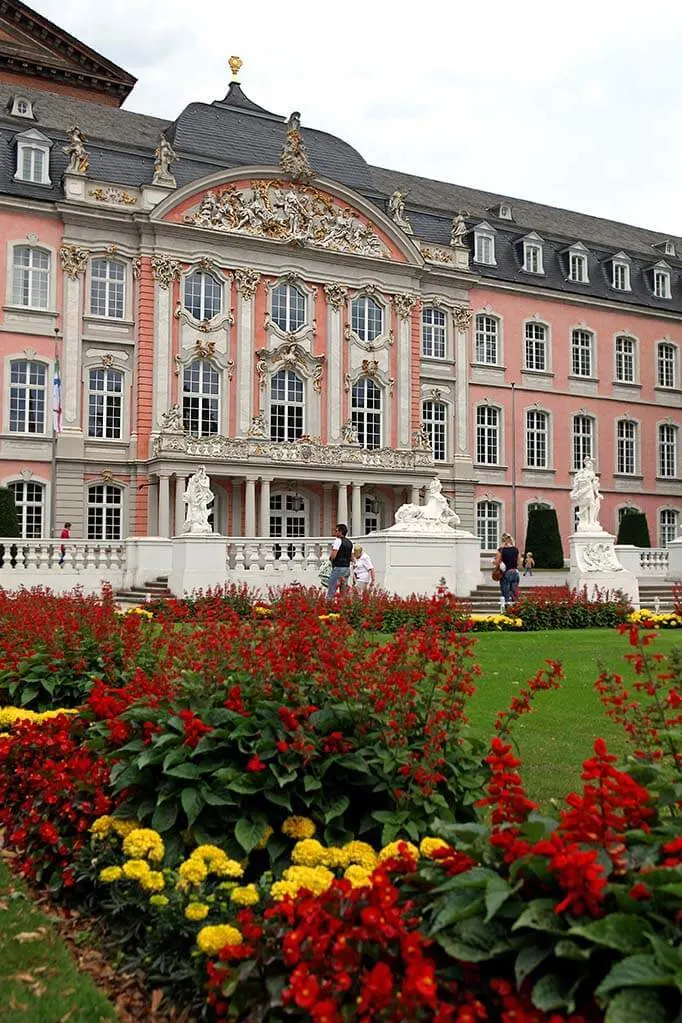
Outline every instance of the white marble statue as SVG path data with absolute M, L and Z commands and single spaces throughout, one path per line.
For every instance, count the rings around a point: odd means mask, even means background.
M 405 214 L 405 208 L 406 194 L 397 189 L 389 196 L 388 205 L 388 211 L 393 221 L 404 231 L 409 234 L 413 234 L 413 230 Z
M 89 167 L 89 157 L 85 149 L 86 137 L 77 126 L 72 126 L 67 131 L 68 144 L 63 148 L 63 152 L 69 158 L 69 162 L 66 171 L 70 173 L 81 175 L 85 175 Z
M 210 481 L 203 465 L 190 478 L 183 499 L 187 506 L 185 522 L 183 532 L 195 535 L 212 534 L 213 531 L 208 521 L 209 507 L 214 502 L 214 495 L 210 488 Z
M 163 132 L 162 131 L 159 142 L 154 152 L 155 160 L 154 167 L 153 184 L 169 185 L 176 186 L 176 180 L 170 169 L 171 164 L 177 162 L 178 158 Z
M 181 407 L 178 403 L 174 403 L 165 413 L 161 413 L 160 422 L 161 429 L 165 432 L 184 432 L 183 416 Z
M 395 515 L 395 524 L 386 531 L 407 534 L 447 534 L 452 535 L 460 523 L 459 517 L 450 507 L 447 500 L 442 493 L 442 485 L 439 478 L 435 477 L 429 485 L 427 501 L 423 506 L 409 503 L 399 507 Z
M 584 467 L 576 472 L 570 496 L 578 505 L 578 519 L 577 532 L 603 532 L 603 528 L 599 522 L 599 512 L 602 499 L 599 489 L 599 479 L 594 470 L 594 464 L 592 459 L 588 457 L 584 461 Z
M 451 246 L 460 248 L 464 246 L 463 236 L 467 233 L 468 228 L 462 211 L 459 211 L 453 219 L 451 230 Z

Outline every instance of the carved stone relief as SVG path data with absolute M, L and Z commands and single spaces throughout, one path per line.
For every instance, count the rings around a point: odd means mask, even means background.
M 328 303 L 331 307 L 337 310 L 343 307 L 347 299 L 349 289 L 345 286 L 337 283 L 328 283 L 323 286 Z
M 455 326 L 458 330 L 466 331 L 470 328 L 472 317 L 472 311 L 469 307 L 457 306 L 453 311 L 453 318 Z
M 211 361 L 217 366 L 227 371 L 227 379 L 232 381 L 234 369 L 234 361 L 230 359 L 224 354 L 216 350 L 216 342 L 205 338 L 197 338 L 194 345 L 190 348 L 184 348 L 182 352 L 175 356 L 175 374 L 179 375 L 183 367 L 187 366 L 197 359 L 207 359 Z
M 261 278 L 261 274 L 253 269 L 239 269 L 235 271 L 235 279 L 238 292 L 245 298 L 253 298 Z
M 169 256 L 160 255 L 152 257 L 151 264 L 154 277 L 161 288 L 168 289 L 172 282 L 180 278 L 180 266 L 178 261 Z
M 59 251 L 60 260 L 63 271 L 71 280 L 76 280 L 78 276 L 84 273 L 86 269 L 90 254 L 88 250 L 81 247 L 70 245 L 63 245 Z
M 417 300 L 416 296 L 408 294 L 395 294 L 393 297 L 393 303 L 397 313 L 401 319 L 405 319 L 410 316 Z
M 290 369 L 294 371 L 300 371 L 303 375 L 312 380 L 313 389 L 319 393 L 326 359 L 325 355 L 315 356 L 311 355 L 299 344 L 294 339 L 283 343 L 273 350 L 265 349 L 256 350 L 256 371 L 259 377 L 261 391 L 265 389 L 269 376 L 274 372 L 280 369 Z

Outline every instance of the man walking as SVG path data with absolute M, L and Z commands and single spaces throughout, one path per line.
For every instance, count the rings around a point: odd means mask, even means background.
M 333 600 L 338 588 L 343 595 L 349 584 L 351 559 L 353 552 L 353 544 L 347 537 L 348 530 L 346 524 L 337 524 L 335 538 L 332 544 L 329 556 L 332 566 L 327 589 L 327 600 Z

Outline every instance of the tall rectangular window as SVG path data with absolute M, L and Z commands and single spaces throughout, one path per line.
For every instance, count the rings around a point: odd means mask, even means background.
M 430 440 L 433 457 L 435 461 L 446 461 L 447 450 L 446 443 L 446 403 L 435 401 L 423 401 L 422 406 L 422 422 Z
M 524 264 L 523 269 L 529 273 L 543 274 L 543 261 L 542 257 L 543 253 L 541 246 L 535 243 L 526 242 L 524 245 Z
M 574 376 L 593 377 L 593 362 L 592 358 L 593 342 L 593 336 L 591 332 L 582 329 L 572 330 L 571 355 L 571 371 Z
M 585 458 L 594 458 L 594 421 L 591 416 L 581 415 L 577 415 L 573 417 L 573 470 L 583 469 Z
M 353 387 L 351 394 L 351 422 L 361 446 L 367 449 L 376 449 L 381 447 L 382 435 L 382 393 L 379 387 L 370 378 L 361 377 Z
M 476 508 L 476 514 L 477 534 L 481 540 L 483 550 L 496 550 L 500 541 L 500 505 L 496 502 L 484 500 L 477 503 Z
M 50 290 L 50 255 L 47 251 L 29 246 L 15 246 L 13 250 L 12 301 L 13 305 L 31 308 L 44 309 L 48 308 Z
M 476 232 L 474 244 L 474 261 L 482 264 L 491 265 L 495 265 L 495 254 L 494 235 Z
M 47 371 L 45 364 L 26 360 L 14 360 L 10 364 L 9 423 L 10 432 L 37 434 L 45 433 Z
M 618 336 L 615 341 L 616 373 L 616 380 L 619 382 L 631 383 L 635 382 L 635 342 L 633 338 L 626 336 Z
M 547 326 L 536 322 L 528 322 L 525 326 L 525 366 L 526 370 L 547 371 Z
M 114 485 L 107 484 L 90 486 L 88 490 L 87 523 L 87 539 L 92 540 L 120 540 L 122 536 L 122 488 Z
M 548 455 L 548 415 L 545 411 L 533 410 L 528 410 L 526 414 L 526 458 L 527 466 L 533 468 L 547 468 L 549 464 Z
M 122 437 L 123 372 L 117 370 L 104 368 L 98 368 L 89 371 L 88 416 L 88 436 L 94 438 L 111 439 L 116 440 Z
M 614 261 L 612 271 L 612 287 L 616 290 L 620 290 L 627 291 L 631 290 L 630 279 L 630 268 L 629 263 Z
M 183 420 L 185 432 L 194 437 L 211 436 L 217 434 L 219 430 L 220 380 L 219 373 L 209 361 L 200 359 L 192 361 L 184 370 L 183 379 Z
M 270 396 L 270 435 L 272 440 L 279 442 L 292 442 L 298 440 L 304 433 L 304 388 L 303 381 L 291 370 L 280 370 L 271 377 Z
M 476 316 L 475 343 L 475 358 L 476 362 L 492 365 L 498 365 L 500 360 L 499 343 L 499 321 L 494 317 L 480 314 Z
M 110 259 L 94 259 L 91 265 L 90 294 L 90 315 L 120 319 L 124 318 L 125 302 L 125 266 L 120 262 Z
M 637 435 L 637 424 L 630 420 L 619 420 L 617 426 L 617 473 L 625 475 L 635 475 L 637 463 L 636 457 Z
M 665 547 L 670 543 L 678 538 L 679 524 L 679 512 L 674 509 L 664 509 L 660 511 L 659 520 L 659 539 L 661 546 Z
M 44 494 L 44 485 L 31 481 L 9 482 L 9 488 L 13 493 L 22 539 L 40 539 L 43 534 L 43 516 Z
M 654 269 L 653 274 L 653 289 L 655 297 L 665 299 L 671 299 L 671 285 L 670 272 L 663 269 Z
M 677 477 L 677 428 L 670 424 L 661 424 L 658 428 L 658 475 L 662 478 L 672 479 Z
M 422 356 L 426 357 L 444 359 L 446 355 L 446 319 L 443 311 L 430 306 L 425 306 L 422 311 Z
M 476 458 L 478 463 L 484 465 L 498 465 L 500 461 L 500 409 L 486 405 L 482 405 L 477 408 L 476 419 Z
M 569 258 L 569 279 L 574 282 L 581 283 L 587 283 L 588 279 L 587 264 L 587 256 L 581 253 L 570 253 Z
M 677 375 L 676 358 L 677 353 L 676 348 L 673 344 L 666 342 L 662 342 L 658 344 L 657 353 L 657 386 L 667 388 L 675 388 Z

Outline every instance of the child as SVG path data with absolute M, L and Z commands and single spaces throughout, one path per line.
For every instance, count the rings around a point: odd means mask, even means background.
M 532 552 L 528 551 L 524 556 L 523 561 L 523 569 L 524 567 L 523 575 L 533 575 L 533 569 L 535 566 L 534 558 Z

